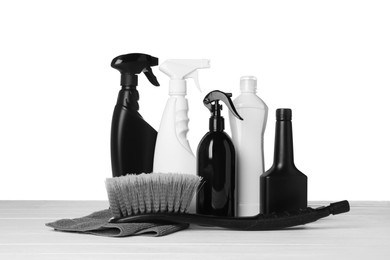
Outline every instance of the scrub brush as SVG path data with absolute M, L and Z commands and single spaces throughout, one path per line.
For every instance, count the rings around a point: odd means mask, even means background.
M 106 187 L 109 200 L 110 208 L 114 217 L 109 221 L 113 223 L 130 223 L 149 222 L 165 224 L 180 223 L 196 224 L 198 225 L 219 227 L 236 230 L 273 230 L 286 228 L 313 222 L 321 218 L 346 212 L 350 209 L 348 201 L 342 201 L 333 203 L 328 206 L 314 209 L 309 207 L 298 211 L 292 211 L 280 213 L 266 214 L 261 214 L 251 217 L 226 217 L 192 214 L 186 213 L 193 197 L 201 182 L 201 178 L 195 175 L 183 174 L 173 174 L 151 173 L 152 174 L 130 175 L 106 179 Z
M 106 179 L 106 188 L 108 195 L 109 204 L 114 218 L 120 218 L 138 214 L 161 213 L 182 213 L 186 212 L 197 189 L 201 182 L 201 178 L 195 175 L 185 174 L 177 174 L 171 173 L 167 174 L 157 173 L 143 174 L 137 175 L 131 174 L 123 176 Z

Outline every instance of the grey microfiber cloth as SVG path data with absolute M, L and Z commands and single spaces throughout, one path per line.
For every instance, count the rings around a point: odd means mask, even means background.
M 123 223 L 119 224 L 115 223 L 108 223 L 112 216 L 111 210 L 107 209 L 105 210 L 98 211 L 84 217 L 72 219 L 62 219 L 46 224 L 48 226 L 60 231 L 75 232 L 91 234 L 95 235 L 113 237 L 121 237 L 145 234 L 157 236 L 163 236 L 188 228 L 190 224 L 180 224 L 164 225 L 153 223 Z

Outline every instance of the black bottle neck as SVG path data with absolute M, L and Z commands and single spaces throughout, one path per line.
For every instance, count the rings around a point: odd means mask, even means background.
M 274 162 L 274 166 L 278 168 L 295 167 L 294 163 L 293 150 L 292 124 L 291 120 L 276 120 L 275 139 Z
M 212 106 L 211 112 L 212 114 L 209 120 L 209 128 L 210 132 L 222 132 L 224 129 L 224 119 L 221 115 L 220 110 L 222 110 L 222 105 L 219 105 L 219 103 L 217 99 L 214 104 Z
M 224 118 L 220 116 L 211 116 L 209 120 L 209 128 L 210 132 L 223 132 L 224 130 Z
M 139 110 L 139 106 L 138 102 L 139 98 L 139 94 L 136 88 L 136 86 L 128 85 L 129 86 L 122 85 L 122 88 L 118 94 L 117 105 L 120 105 L 129 109 L 138 111 Z
M 138 84 L 138 75 L 130 73 L 121 73 L 121 83 L 120 83 L 122 87 L 137 86 Z

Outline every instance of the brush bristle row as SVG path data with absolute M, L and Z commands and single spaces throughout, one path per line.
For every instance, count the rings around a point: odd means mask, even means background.
M 192 199 L 201 181 L 201 177 L 188 174 L 160 173 L 153 173 L 149 174 L 144 174 L 136 175 L 130 174 L 125 176 L 110 178 L 106 179 L 106 186 L 110 208 L 115 218 L 118 218 L 133 215 L 147 213 L 180 212 L 182 213 L 187 211 L 190 205 Z

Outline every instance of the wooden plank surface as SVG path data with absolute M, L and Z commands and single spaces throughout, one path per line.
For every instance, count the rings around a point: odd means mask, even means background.
M 202 259 L 316 259 L 390 259 L 390 202 L 351 202 L 351 212 L 341 215 L 329 217 L 311 224 L 292 229 L 277 231 L 252 231 L 246 232 L 207 228 L 195 226 L 185 230 L 163 237 L 140 236 L 121 238 L 110 238 L 81 234 L 57 232 L 43 224 L 62 218 L 71 218 L 80 217 L 108 207 L 107 202 L 101 201 L 0 201 L 0 259 L 95 259 Z M 327 205 L 329 202 L 311 202 L 310 206 Z

